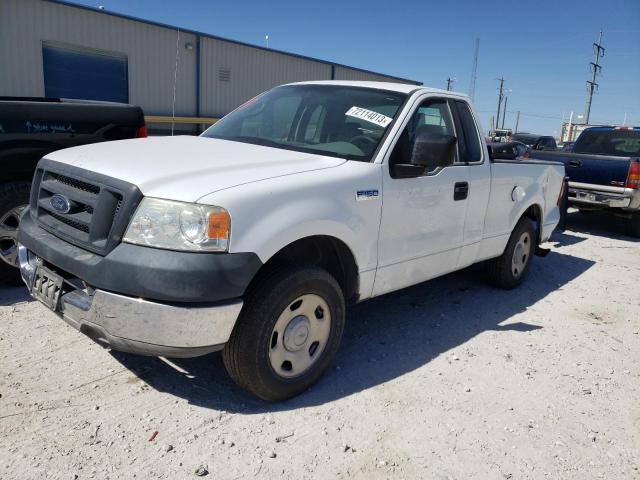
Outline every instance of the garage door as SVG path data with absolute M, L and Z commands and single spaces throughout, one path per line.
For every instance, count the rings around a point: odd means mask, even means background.
M 45 91 L 46 97 L 100 100 L 128 103 L 128 72 L 127 57 L 98 51 L 71 48 L 51 45 L 44 43 L 43 48 L 43 60 Z

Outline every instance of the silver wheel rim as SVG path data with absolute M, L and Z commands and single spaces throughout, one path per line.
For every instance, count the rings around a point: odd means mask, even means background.
M 528 232 L 521 233 L 521 235 L 517 243 L 516 243 L 512 259 L 512 273 L 515 278 L 517 278 L 521 276 L 529 260 L 531 252 L 531 238 Z
M 19 265 L 18 258 L 17 239 L 19 219 L 21 214 L 26 207 L 26 205 L 21 205 L 6 212 L 0 219 L 0 258 L 6 263 L 17 268 Z
M 269 348 L 269 356 L 271 367 L 276 374 L 285 378 L 291 378 L 303 374 L 311 368 L 322 355 L 328 341 L 331 327 L 331 313 L 327 302 L 320 296 L 313 294 L 306 294 L 297 298 L 288 305 L 280 315 L 272 331 Z

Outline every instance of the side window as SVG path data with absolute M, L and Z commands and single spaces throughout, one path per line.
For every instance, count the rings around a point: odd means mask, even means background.
M 545 137 L 547 138 L 543 138 L 542 144 L 544 149 L 548 150 L 552 150 L 556 149 L 556 145 L 555 140 L 551 137 Z
M 419 130 L 423 131 L 428 129 L 432 133 L 448 135 L 455 135 L 454 124 L 447 102 L 443 99 L 432 99 L 424 102 L 417 108 L 399 138 L 390 156 L 390 164 L 410 164 L 416 132 Z
M 462 155 L 465 162 L 472 163 L 480 162 L 482 159 L 482 149 L 476 126 L 476 124 L 468 104 L 463 101 L 456 100 L 455 103 L 456 109 L 463 132 L 463 135 L 459 136 L 464 144 L 462 149 L 463 153 Z

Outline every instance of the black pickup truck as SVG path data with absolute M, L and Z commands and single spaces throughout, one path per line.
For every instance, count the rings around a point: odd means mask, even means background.
M 530 150 L 529 158 L 564 162 L 569 180 L 569 204 L 583 211 L 604 210 L 627 219 L 628 233 L 640 238 L 640 127 L 620 127 L 606 126 L 585 129 L 575 142 L 572 152 L 554 152 Z
M 0 281 L 6 283 L 17 283 L 19 279 L 16 239 L 20 213 L 29 202 L 30 185 L 37 162 L 45 155 L 53 151 L 78 145 L 148 136 L 141 107 L 114 103 L 77 100 L 66 100 L 46 98 L 30 98 L 0 97 Z

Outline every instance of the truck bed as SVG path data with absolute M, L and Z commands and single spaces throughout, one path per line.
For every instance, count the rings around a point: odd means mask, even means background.
M 540 151 L 530 151 L 530 158 L 544 160 L 560 162 L 565 165 L 567 174 L 570 182 L 594 185 L 624 187 L 627 177 L 630 163 L 633 157 L 624 157 L 605 155 L 599 155 L 564 152 Z

